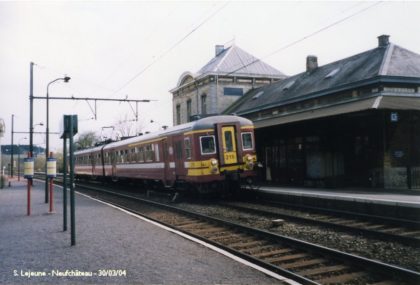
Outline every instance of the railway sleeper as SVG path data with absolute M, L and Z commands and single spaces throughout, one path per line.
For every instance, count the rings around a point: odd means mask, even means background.
M 345 225 L 351 227 L 356 227 L 361 228 L 359 227 L 364 227 L 370 224 L 369 222 L 358 222 L 354 223 L 350 223 Z
M 182 219 L 178 222 L 174 223 L 174 225 L 178 227 L 181 226 L 190 224 L 198 222 L 196 221 L 198 220 L 189 219 L 186 218 Z
M 370 230 L 378 230 L 385 227 L 385 225 L 379 224 L 373 224 L 373 225 L 365 227 L 365 229 Z
M 402 285 L 398 282 L 392 281 L 379 281 L 381 282 L 370 283 L 367 285 Z
M 210 239 L 212 240 L 220 243 L 227 244 L 233 243 L 241 240 L 247 237 L 242 234 L 238 233 L 231 233 L 230 235 L 218 237 L 212 238 Z
M 295 253 L 297 254 L 288 255 L 284 255 L 279 257 L 275 257 L 266 259 L 263 259 L 267 262 L 276 264 L 279 263 L 286 261 L 289 261 L 296 260 L 307 257 L 309 256 L 305 253 Z
M 331 276 L 326 277 L 318 279 L 314 279 L 318 282 L 322 284 L 341 284 L 358 279 L 366 278 L 367 276 L 365 272 L 351 272 L 353 273 L 349 273 Z
M 269 252 L 274 249 L 278 247 L 277 246 L 270 243 L 266 243 L 265 241 L 265 243 L 257 247 L 250 249 L 248 249 L 244 252 L 247 254 L 252 255 L 254 256 L 255 254 Z
M 418 230 L 414 231 L 407 231 L 400 234 L 402 236 L 409 236 L 416 237 L 420 235 L 420 231 Z
M 197 230 L 192 231 L 196 234 L 199 234 L 205 236 L 207 235 L 205 234 L 211 234 L 221 232 L 226 230 L 225 228 L 219 227 L 210 226 L 210 227 Z
M 299 274 L 305 276 L 305 277 L 309 277 L 324 274 L 334 272 L 338 272 L 346 270 L 348 271 L 349 269 L 350 268 L 344 265 L 333 265 L 331 266 L 326 266 L 310 269 L 305 270 L 303 271 L 299 271 Z
M 195 222 L 187 224 L 180 226 L 176 226 L 179 228 L 185 230 L 191 230 L 201 228 L 207 226 L 209 226 L 209 224 L 205 222 L 202 222 L 198 221 L 200 222 Z
M 277 266 L 284 268 L 284 269 L 288 269 L 294 271 L 298 271 L 301 269 L 316 265 L 319 265 L 327 262 L 327 260 L 319 258 L 315 258 L 317 259 L 309 259 L 301 260 L 293 262 L 287 263 L 282 263 L 279 265 Z
M 404 229 L 400 227 L 393 227 L 395 228 L 391 228 L 381 229 L 380 232 L 384 233 L 388 233 L 399 232 L 404 231 Z
M 277 249 L 269 251 L 263 252 L 257 254 L 253 254 L 254 257 L 261 258 L 266 258 L 274 256 L 280 254 L 288 253 L 294 250 L 286 248 L 284 249 Z
M 204 235 L 205 237 L 214 241 L 221 240 L 225 239 L 226 238 L 232 237 L 232 232 L 228 230 L 225 229 L 224 231 L 215 232 L 211 233 L 208 234 L 210 235 Z
M 245 249 L 251 247 L 262 244 L 261 243 L 261 241 L 255 240 L 250 240 L 252 241 L 244 242 L 240 242 L 228 245 L 231 247 L 237 250 Z

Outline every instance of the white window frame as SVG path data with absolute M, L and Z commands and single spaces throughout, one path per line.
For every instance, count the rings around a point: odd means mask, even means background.
M 253 133 L 251 132 L 244 132 L 241 134 L 242 142 L 242 149 L 245 150 L 253 150 L 254 148 L 254 142 Z M 246 134 L 250 134 L 251 136 L 251 141 L 252 147 L 250 148 L 245 148 L 244 145 L 244 135 Z
M 216 154 L 216 140 L 214 135 L 209 135 L 205 136 L 200 136 L 200 147 L 201 155 L 209 155 Z M 208 138 L 211 137 L 213 139 L 214 143 L 214 151 L 210 153 L 211 152 L 207 153 L 204 153 L 203 150 L 202 139 L 204 138 Z

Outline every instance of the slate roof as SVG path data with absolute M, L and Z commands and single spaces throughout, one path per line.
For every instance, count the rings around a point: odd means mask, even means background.
M 271 66 L 243 50 L 235 45 L 226 48 L 216 56 L 213 58 L 197 72 L 198 76 L 207 74 L 236 75 L 250 76 L 267 77 L 275 77 L 282 78 L 286 77 L 283 73 Z
M 224 113 L 228 113 L 245 114 L 277 106 L 286 105 L 290 103 L 321 96 L 369 84 L 370 81 L 388 79 L 392 79 L 397 82 L 411 79 L 420 82 L 420 55 L 393 44 L 389 43 L 387 46 L 379 47 L 317 68 L 311 71 L 306 71 L 283 80 L 250 91 L 245 95 L 224 111 Z

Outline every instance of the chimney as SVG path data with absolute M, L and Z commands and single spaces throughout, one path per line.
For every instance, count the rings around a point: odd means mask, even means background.
M 387 35 L 380 35 L 382 36 L 378 36 L 378 47 L 385 47 L 389 45 L 389 37 L 391 36 Z
M 220 53 L 224 51 L 224 45 L 216 45 L 215 48 L 215 56 L 217 57 Z
M 306 59 L 306 71 L 310 72 L 311 71 L 317 68 L 318 68 L 318 66 L 317 57 L 313 55 L 308 55 Z

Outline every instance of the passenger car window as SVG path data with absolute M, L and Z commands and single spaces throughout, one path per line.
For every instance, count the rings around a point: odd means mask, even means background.
M 184 139 L 184 143 L 186 158 L 189 159 L 191 158 L 191 143 L 190 138 L 186 138 Z
M 249 150 L 253 149 L 252 134 L 253 133 L 248 132 L 246 133 L 242 133 L 242 142 L 243 150 Z
M 204 154 L 212 154 L 216 153 L 215 144 L 215 140 L 214 136 L 201 136 L 200 139 L 201 153 Z

